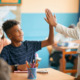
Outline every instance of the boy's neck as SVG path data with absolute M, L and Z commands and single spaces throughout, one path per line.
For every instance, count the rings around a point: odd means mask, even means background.
M 16 47 L 22 46 L 20 45 L 23 43 L 20 42 L 12 42 L 11 44 Z

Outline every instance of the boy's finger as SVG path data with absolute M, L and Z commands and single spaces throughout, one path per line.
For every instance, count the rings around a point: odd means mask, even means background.
M 44 18 L 47 23 L 48 23 L 48 20 L 45 18 Z
M 47 10 L 49 9 L 45 9 L 45 13 L 47 13 Z
M 46 16 L 47 18 L 51 17 L 49 16 L 48 9 L 45 10 Z
M 47 14 L 50 18 L 50 14 L 48 8 L 47 10 Z
M 46 12 L 46 17 L 49 18 L 48 14 Z
M 48 9 L 47 10 L 48 14 L 51 18 L 53 16 L 51 11 Z
M 49 17 L 47 13 L 46 15 L 46 19 L 49 20 Z
M 47 11 L 47 9 L 45 9 L 45 14 Z

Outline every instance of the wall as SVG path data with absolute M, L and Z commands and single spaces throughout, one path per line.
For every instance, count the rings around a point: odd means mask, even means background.
M 49 8 L 50 9 L 54 12 L 59 13 L 77 13 L 78 12 L 79 0 L 22 0 L 22 8 L 21 6 L 22 13 L 44 13 L 45 8 Z

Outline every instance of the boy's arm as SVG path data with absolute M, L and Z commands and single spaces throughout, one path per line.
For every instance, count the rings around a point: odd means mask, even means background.
M 18 65 L 17 67 L 17 71 L 18 70 L 24 71 L 27 70 L 26 64 L 21 64 L 23 65 Z M 13 73 L 15 70 L 15 66 L 14 65 L 12 66 L 11 67 Z
M 45 19 L 48 23 L 49 24 L 55 27 L 56 27 L 56 31 L 62 34 L 73 38 L 78 39 L 78 37 L 77 28 L 73 29 L 71 29 L 59 24 L 57 24 L 55 15 L 53 16 L 51 11 L 48 9 L 45 10 L 46 15 L 47 19 L 46 17 Z
M 54 35 L 53 31 L 53 27 L 49 25 L 49 35 L 48 39 L 41 42 L 41 47 L 43 47 L 53 44 L 53 39 Z

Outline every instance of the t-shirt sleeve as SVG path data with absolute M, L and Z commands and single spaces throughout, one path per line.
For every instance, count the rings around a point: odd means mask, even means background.
M 4 47 L 1 53 L 1 56 L 0 57 L 3 58 L 7 63 L 8 60 L 7 49 L 5 48 Z
M 27 44 L 29 48 L 33 48 L 33 49 L 35 52 L 41 49 L 41 41 L 27 41 Z

